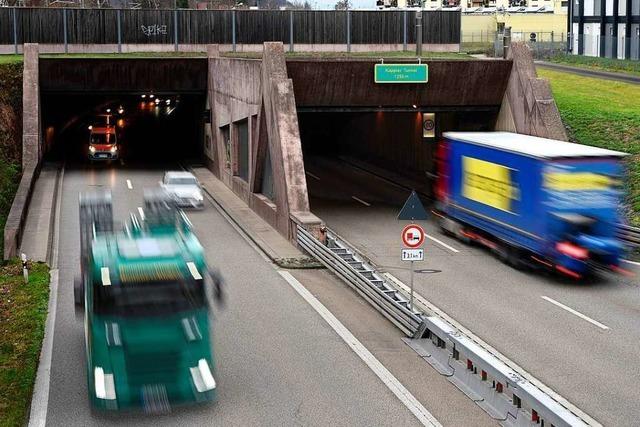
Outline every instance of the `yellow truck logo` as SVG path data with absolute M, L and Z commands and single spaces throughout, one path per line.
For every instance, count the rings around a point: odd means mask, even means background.
M 492 207 L 501 210 L 512 213 L 512 202 L 520 199 L 520 193 L 519 188 L 512 183 L 512 169 L 499 164 L 489 162 L 471 157 L 462 156 L 463 168 L 463 172 L 462 195 L 466 198 Z

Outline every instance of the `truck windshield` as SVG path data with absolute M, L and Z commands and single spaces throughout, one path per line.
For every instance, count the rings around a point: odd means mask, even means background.
M 169 178 L 167 182 L 168 185 L 196 185 L 196 181 L 195 178 L 183 177 L 179 178 Z
M 204 290 L 204 283 L 193 282 L 176 282 L 146 283 L 105 286 L 95 286 L 94 309 L 96 313 L 120 316 L 158 316 L 206 307 L 206 298 Z
M 112 144 L 116 143 L 116 138 L 114 134 L 106 133 L 95 133 L 91 135 L 90 143 L 93 145 L 96 144 Z

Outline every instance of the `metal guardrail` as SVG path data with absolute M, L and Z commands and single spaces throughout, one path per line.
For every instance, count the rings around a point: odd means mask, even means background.
M 424 321 L 421 313 L 409 310 L 409 302 L 401 293 L 388 283 L 384 277 L 376 272 L 375 268 L 360 256 L 341 239 L 331 232 L 327 233 L 327 244 L 320 243 L 313 235 L 298 225 L 297 232 L 297 240 L 299 245 L 342 279 L 408 336 L 419 338 L 424 330 Z
M 629 246 L 635 248 L 640 247 L 640 228 L 633 227 L 621 224 L 619 223 L 617 231 L 617 236 Z
M 339 277 L 406 334 L 414 339 L 406 342 L 438 371 L 504 426 L 528 426 L 541 423 L 557 426 L 601 426 L 596 421 L 547 388 L 543 384 L 512 366 L 506 364 L 504 356 L 499 357 L 483 345 L 480 340 L 457 327 L 438 313 L 427 305 L 421 305 L 424 312 L 409 310 L 409 301 L 399 289 L 405 286 L 386 274 L 378 272 L 374 264 L 358 254 L 357 250 L 333 232 L 327 229 L 326 243 L 319 241 L 310 232 L 297 225 L 297 241 L 300 246 Z

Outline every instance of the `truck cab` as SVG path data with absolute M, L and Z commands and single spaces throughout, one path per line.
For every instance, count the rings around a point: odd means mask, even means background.
M 133 215 L 122 231 L 114 231 L 110 203 L 106 197 L 85 196 L 80 200 L 83 276 L 75 288 L 76 303 L 84 312 L 88 394 L 93 407 L 100 410 L 141 410 L 148 413 L 165 413 L 179 405 L 216 400 L 217 387 L 209 326 L 210 305 L 206 286 L 209 276 L 202 249 L 186 216 L 172 205 L 170 200 L 146 202 L 144 220 Z
M 110 125 L 104 126 L 90 126 L 90 133 L 88 151 L 88 158 L 92 161 L 104 161 L 117 160 L 119 156 L 119 147 L 115 127 Z

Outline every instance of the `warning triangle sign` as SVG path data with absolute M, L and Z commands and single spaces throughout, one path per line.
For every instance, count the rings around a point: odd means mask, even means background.
M 404 205 L 399 214 L 397 218 L 399 220 L 407 220 L 411 221 L 416 220 L 427 220 L 428 216 L 426 211 L 415 190 L 413 190 Z

